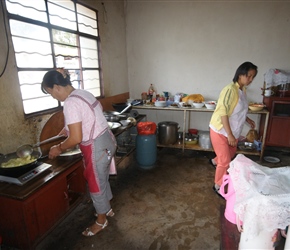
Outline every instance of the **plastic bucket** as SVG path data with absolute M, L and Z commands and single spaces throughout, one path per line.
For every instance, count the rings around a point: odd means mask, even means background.
M 234 211 L 234 207 L 236 199 L 235 191 L 233 185 L 230 175 L 224 175 L 223 178 L 223 182 L 220 188 L 220 193 L 226 200 L 226 206 L 224 214 L 226 219 L 232 223 L 235 224 L 237 224 L 237 217 L 235 212 Z M 239 225 L 242 225 L 242 223 L 240 220 Z
M 157 158 L 157 147 L 156 136 L 155 134 L 153 135 L 137 135 L 136 140 L 136 156 L 137 164 L 138 162 L 140 168 L 145 169 L 149 169 L 153 168 Z

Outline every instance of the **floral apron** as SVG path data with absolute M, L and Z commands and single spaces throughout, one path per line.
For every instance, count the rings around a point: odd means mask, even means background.
M 100 134 L 97 138 L 93 139 L 95 120 L 90 133 L 89 140 L 81 143 L 80 146 L 83 155 L 84 171 L 84 176 L 88 183 L 90 193 L 98 193 L 101 191 L 100 188 L 98 175 L 96 165 L 103 157 L 107 157 L 110 165 L 110 174 L 116 174 L 116 170 L 114 158 L 110 150 L 105 149 L 101 155 L 97 156 L 98 158 L 96 160 L 95 153 L 95 146 L 94 142 L 101 136 L 108 131 L 115 142 L 114 136 L 111 131 L 111 130 L 107 128 L 103 131 Z M 78 95 L 69 95 L 72 97 L 78 98 L 85 102 L 90 108 L 95 115 L 94 108 L 100 103 L 96 100 L 92 105 L 86 100 L 82 97 Z

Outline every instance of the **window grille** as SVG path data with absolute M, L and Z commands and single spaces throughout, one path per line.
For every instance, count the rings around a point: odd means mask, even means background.
M 98 15 L 97 10 L 84 5 L 75 0 L 68 1 L 50 0 L 6 0 L 6 6 L 9 23 L 16 61 L 19 81 L 23 104 L 24 112 L 27 115 L 49 112 L 61 108 L 62 103 L 41 92 L 41 84 L 44 74 L 49 70 L 57 68 L 64 68 L 70 73 L 70 77 L 73 85 L 76 89 L 84 89 L 92 93 L 96 97 L 103 96 L 103 91 L 101 79 L 100 54 L 100 41 L 98 27 Z

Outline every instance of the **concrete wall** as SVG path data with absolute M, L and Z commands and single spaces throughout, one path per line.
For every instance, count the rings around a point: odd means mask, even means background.
M 6 20 L 6 24 L 8 35 L 9 50 L 7 67 L 2 77 L 0 77 L 0 152 L 5 154 L 10 152 L 14 152 L 18 146 L 26 143 L 33 144 L 38 142 L 41 130 L 50 115 L 43 116 L 30 119 L 25 119 L 24 117 L 15 59 L 9 28 Z M 123 1 L 101 1 L 105 4 L 103 6 L 100 1 L 83 0 L 84 3 L 99 10 L 99 25 L 101 41 L 102 55 L 103 76 L 105 87 L 105 96 L 114 96 L 129 91 L 127 73 L 126 44 L 125 29 L 124 6 Z M 4 27 L 2 6 L 0 5 L 0 73 L 4 70 L 6 58 L 8 50 L 7 38 Z
M 231 82 L 238 66 L 245 61 L 250 61 L 257 65 L 259 72 L 253 83 L 248 88 L 248 100 L 258 102 L 262 101 L 261 89 L 264 81 L 264 74 L 269 68 L 290 69 L 290 1 L 168 1 L 164 0 L 154 1 L 134 1 L 125 1 L 128 66 L 128 75 L 130 87 L 130 97 L 135 98 L 140 98 L 143 91 L 147 91 L 150 83 L 154 84 L 161 95 L 163 91 L 168 91 L 173 94 L 180 92 L 191 94 L 202 94 L 206 100 L 216 100 L 221 89 L 227 84 Z M 182 121 L 183 117 L 175 113 L 166 115 L 162 112 L 148 111 L 148 118 L 156 121 L 169 120 L 175 120 Z M 201 129 L 208 129 L 208 123 L 210 116 L 195 114 L 192 126 Z
M 207 99 L 217 99 L 221 88 L 231 81 L 237 67 L 243 62 L 249 60 L 256 64 L 259 68 L 259 74 L 249 88 L 248 97 L 250 101 L 262 101 L 261 88 L 263 84 L 263 75 L 269 68 L 290 69 L 290 63 L 290 5 L 289 1 L 171 1 L 164 0 L 154 1 L 147 0 L 141 1 L 134 0 L 106 1 L 83 0 L 83 2 L 99 10 L 103 74 L 106 96 L 112 96 L 124 93 L 129 91 L 132 98 L 140 98 L 143 91 L 147 91 L 150 83 L 154 84 L 159 92 L 168 91 L 172 94 L 183 92 L 188 94 L 200 93 Z M 9 49 L 9 58 L 6 69 L 0 80 L 0 135 L 0 153 L 13 152 L 19 144 L 37 142 L 40 131 L 49 116 L 45 116 L 26 120 L 23 113 L 16 67 L 11 40 L 8 34 Z M 0 12 L 0 73 L 4 69 L 8 45 L 7 44 L 1 7 Z M 148 111 L 148 119 L 157 121 L 168 120 L 183 121 L 182 112 L 172 113 L 153 112 Z M 196 114 L 193 123 L 189 124 L 199 129 L 207 129 L 209 117 Z

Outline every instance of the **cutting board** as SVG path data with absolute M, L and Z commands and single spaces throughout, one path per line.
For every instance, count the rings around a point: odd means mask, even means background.
M 64 117 L 62 109 L 61 111 L 54 113 L 48 120 L 45 124 L 41 132 L 40 137 L 40 141 L 50 138 L 59 134 L 59 132 L 63 129 L 64 125 Z M 49 143 L 47 143 L 45 144 L 40 146 L 41 151 L 43 156 L 47 155 L 49 151 L 50 148 L 54 145 L 56 145 L 63 141 L 66 138 L 62 138 Z

